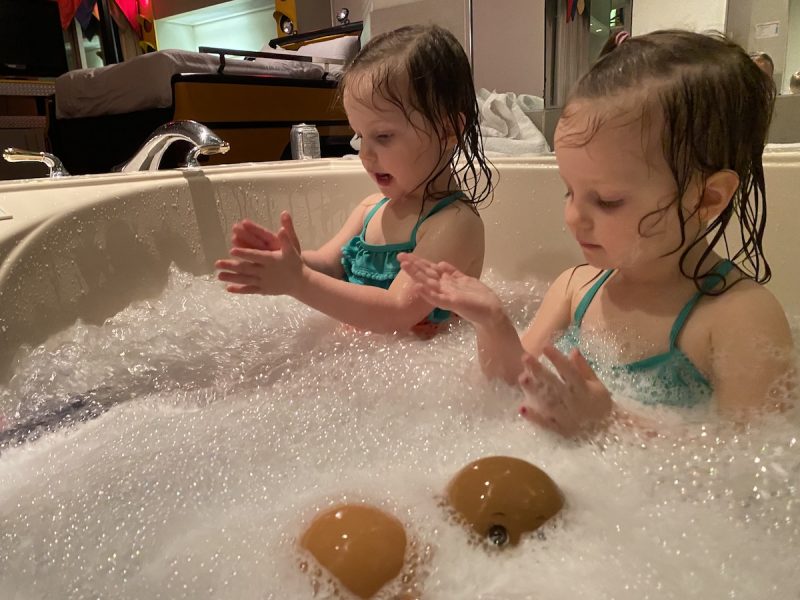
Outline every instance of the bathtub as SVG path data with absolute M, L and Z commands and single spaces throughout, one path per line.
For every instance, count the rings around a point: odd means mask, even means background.
M 231 224 L 245 216 L 274 227 L 282 210 L 291 210 L 302 245 L 312 248 L 330 237 L 372 185 L 357 161 L 322 160 L 5 183 L 0 189 L 0 415 L 12 422 L 34 404 L 58 418 L 58 403 L 100 399 L 96 418 L 0 453 L 0 586 L 14 598 L 156 598 L 311 598 L 311 586 L 296 567 L 295 537 L 316 511 L 343 500 L 370 501 L 398 515 L 427 559 L 416 575 L 423 598 L 676 598 L 721 596 L 724 589 L 740 598 L 795 597 L 800 589 L 791 559 L 800 544 L 795 427 L 779 421 L 749 437 L 692 420 L 691 444 L 676 444 L 667 436 L 643 440 L 630 433 L 615 433 L 604 443 L 575 447 L 514 418 L 518 392 L 475 375 L 473 333 L 465 325 L 429 344 L 400 337 L 353 334 L 286 298 L 233 297 L 212 279 L 214 260 L 226 255 Z M 494 160 L 499 177 L 494 201 L 482 213 L 486 226 L 486 275 L 507 302 L 519 326 L 529 320 L 549 280 L 582 257 L 562 222 L 563 187 L 553 158 Z M 500 555 L 471 544 L 463 531 L 444 516 L 438 499 L 450 475 L 476 457 L 508 453 L 542 465 L 564 489 L 569 507 L 562 519 L 519 550 Z M 796 324 L 800 300 L 796 261 L 800 256 L 795 189 L 800 177 L 800 154 L 787 152 L 765 157 L 769 210 L 765 249 L 774 274 L 769 285 Z

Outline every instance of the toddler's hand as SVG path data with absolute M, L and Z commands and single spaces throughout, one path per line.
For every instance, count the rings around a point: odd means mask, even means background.
M 232 247 L 247 248 L 251 249 L 272 251 L 280 249 L 280 244 L 276 234 L 264 227 L 248 219 L 245 219 L 234 224 L 232 228 Z M 280 218 L 282 227 L 287 228 L 293 240 L 296 250 L 300 253 L 300 244 L 293 227 L 291 216 L 287 211 L 282 211 Z
M 248 219 L 245 219 L 236 223 L 232 227 L 232 232 L 231 243 L 232 247 L 246 248 L 271 251 L 280 249 L 279 243 L 277 237 L 274 233 L 262 226 Z
M 556 369 L 557 374 L 544 367 L 540 361 L 526 353 L 522 358 L 524 370 L 518 379 L 527 400 L 520 409 L 520 413 L 527 419 L 544 427 L 555 431 L 566 437 L 575 437 L 590 433 L 603 425 L 610 419 L 614 405 L 610 393 L 578 350 L 573 350 L 567 357 L 551 345 L 542 350 Z
M 290 294 L 302 276 L 303 263 L 300 253 L 300 244 L 295 232 L 290 215 L 285 211 L 281 216 L 282 227 L 277 234 L 272 234 L 265 229 L 252 223 L 261 230 L 257 236 L 251 226 L 242 226 L 247 232 L 254 235 L 263 248 L 259 249 L 251 246 L 234 245 L 230 252 L 233 259 L 216 260 L 215 267 L 220 270 L 218 277 L 221 281 L 228 282 L 227 291 L 234 293 L 258 293 L 268 295 Z M 270 236 L 261 235 L 266 231 Z
M 398 257 L 402 269 L 411 277 L 415 284 L 414 289 L 422 298 L 440 308 L 453 311 L 463 318 L 477 325 L 490 322 L 498 312 L 502 310 L 502 304 L 492 290 L 475 278 L 464 274 L 447 262 L 434 263 L 428 260 L 409 253 L 400 253 Z

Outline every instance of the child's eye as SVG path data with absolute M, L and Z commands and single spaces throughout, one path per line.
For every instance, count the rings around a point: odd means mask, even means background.
M 598 199 L 597 204 L 600 208 L 605 209 L 612 209 L 620 207 L 624 201 L 622 199 L 612 200 L 606 200 Z
M 384 133 L 386 134 L 379 134 L 375 136 L 378 141 L 385 142 L 391 139 L 392 138 L 392 134 Z

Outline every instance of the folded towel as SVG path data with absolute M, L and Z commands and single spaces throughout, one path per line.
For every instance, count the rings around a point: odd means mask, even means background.
M 484 147 L 487 154 L 512 155 L 534 154 L 535 155 L 549 153 L 550 149 L 545 138 L 526 113 L 543 109 L 542 99 L 527 94 L 499 93 L 481 88 L 477 92 L 482 134 L 484 138 Z

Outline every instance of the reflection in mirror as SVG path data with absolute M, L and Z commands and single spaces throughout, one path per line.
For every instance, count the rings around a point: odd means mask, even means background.
M 577 0 L 566 2 L 562 0 L 546 0 L 545 52 L 545 66 L 546 78 L 545 107 L 562 107 L 571 88 L 597 58 L 610 35 L 614 35 L 620 31 L 632 31 L 630 18 L 632 0 L 594 0 L 590 3 Z
M 796 95 L 800 94 L 800 0 L 789 0 L 788 37 L 787 49 L 785 63 L 785 73 L 782 85 L 780 89 L 783 93 L 795 94 Z
M 763 54 L 768 55 L 772 63 L 772 76 L 779 94 L 776 100 L 769 133 L 768 147 L 779 145 L 786 148 L 800 143 L 800 82 L 795 84 L 796 93 L 792 89 L 792 77 L 800 68 L 800 0 L 738 0 L 728 2 L 725 31 L 728 37 L 743 47 L 760 65 L 764 64 Z

